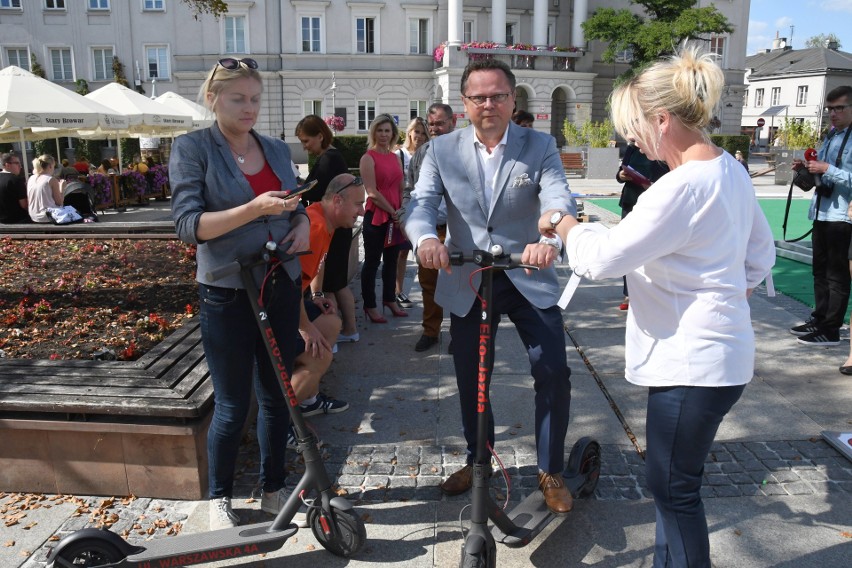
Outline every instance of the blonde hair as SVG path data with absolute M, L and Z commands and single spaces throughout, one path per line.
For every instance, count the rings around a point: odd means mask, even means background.
M 419 117 L 414 117 L 409 123 L 406 129 L 406 134 L 402 146 L 408 151 L 413 154 L 415 150 L 412 139 L 410 137 L 411 134 L 419 124 L 422 128 L 427 142 L 430 138 L 428 128 L 425 120 Z
M 388 114 L 384 113 L 377 116 L 370 125 L 368 133 L 368 149 L 373 149 L 376 145 L 376 132 L 379 126 L 385 123 L 390 123 L 392 129 L 391 148 L 397 143 L 399 136 L 399 130 L 393 118 Z
M 44 154 L 33 159 L 32 163 L 33 167 L 33 171 L 35 175 L 40 175 L 52 166 L 55 166 L 55 160 L 52 156 L 47 154 Z
M 712 119 L 714 110 L 719 102 L 724 84 L 724 74 L 714 59 L 714 55 L 703 52 L 695 45 L 683 47 L 677 54 L 654 63 L 614 91 L 610 98 L 612 120 L 615 128 L 623 138 L 636 138 L 643 148 L 654 148 L 659 139 L 657 120 L 661 111 L 665 111 L 688 129 L 698 132 L 707 138 L 706 129 Z
M 222 67 L 218 62 L 209 73 L 200 88 L 197 100 L 200 104 L 215 114 L 214 108 L 218 97 L 230 82 L 242 78 L 246 77 L 254 79 L 263 87 L 263 82 L 260 74 L 257 69 L 252 69 L 243 64 L 239 64 L 236 69 L 230 70 Z M 213 97 L 211 101 L 207 100 L 207 93 L 212 93 Z

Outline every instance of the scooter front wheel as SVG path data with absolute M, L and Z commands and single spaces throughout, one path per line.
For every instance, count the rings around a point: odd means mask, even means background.
M 352 510 L 346 511 L 332 507 L 331 513 L 323 513 L 319 508 L 311 508 L 308 513 L 308 523 L 314 535 L 322 546 L 334 554 L 343 557 L 350 557 L 359 551 L 366 539 L 366 531 L 363 521 Z M 333 523 L 333 527 L 328 523 Z
M 87 539 L 69 544 L 59 551 L 49 566 L 53 568 L 93 568 L 111 566 L 123 560 L 125 556 L 120 550 L 111 544 L 100 539 Z

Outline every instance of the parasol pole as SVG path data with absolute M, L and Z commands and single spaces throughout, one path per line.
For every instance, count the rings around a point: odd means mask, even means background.
M 24 170 L 24 176 L 26 180 L 29 176 L 29 168 L 28 157 L 26 152 L 25 141 L 24 135 L 23 128 L 18 128 L 19 132 L 21 148 L 22 159 Z
M 58 167 L 59 165 L 61 170 L 61 156 L 59 137 L 55 137 L 56 153 L 56 163 Z

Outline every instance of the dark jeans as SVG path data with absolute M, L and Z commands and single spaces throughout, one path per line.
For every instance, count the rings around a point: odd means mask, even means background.
M 362 231 L 364 243 L 364 260 L 361 273 L 361 292 L 364 303 L 364 308 L 377 308 L 375 288 L 378 269 L 380 262 L 382 265 L 382 301 L 387 302 L 395 302 L 396 271 L 400 247 L 394 246 L 385 248 L 384 245 L 390 223 L 376 226 L 372 225 L 373 211 L 367 211 L 364 217 L 362 225 Z
M 493 299 L 494 318 L 490 332 L 495 341 L 501 314 L 507 314 L 516 327 L 528 354 L 535 390 L 535 426 L 538 469 L 550 473 L 561 472 L 564 468 L 564 447 L 568 424 L 571 395 L 570 369 L 567 365 L 565 335 L 560 308 L 555 306 L 542 310 L 531 304 L 513 285 L 505 274 L 499 272 L 494 276 Z M 451 315 L 451 333 L 453 344 L 453 356 L 459 394 L 464 434 L 467 444 L 467 462 L 472 463 L 475 456 L 477 428 L 477 380 L 479 365 L 479 336 L 481 310 L 478 300 L 465 317 Z M 489 404 L 489 424 L 488 441 L 494 447 L 494 418 Z
M 813 258 L 812 271 L 814 282 L 815 308 L 812 315 L 821 330 L 837 331 L 843 325 L 850 294 L 850 271 L 848 254 L 852 237 L 852 224 L 842 222 L 814 221 L 812 234 Z
M 260 482 L 266 492 L 274 492 L 284 486 L 286 437 L 289 421 L 287 405 L 276 374 L 272 367 L 245 291 L 200 284 L 200 321 L 204 351 L 213 384 L 215 407 L 207 438 L 210 498 L 231 496 L 236 462 L 242 431 L 250 409 L 252 386 L 258 402 L 257 436 L 260 448 Z M 277 275 L 266 282 L 265 306 L 288 373 L 292 372 L 298 334 L 300 287 L 280 270 Z
M 723 418 L 741 396 L 746 385 L 725 387 L 653 387 L 649 389 L 646 423 L 647 448 L 646 469 L 648 487 L 655 499 L 656 515 L 656 539 L 653 567 L 658 568 L 710 568 L 708 527 L 700 494 L 704 464 Z

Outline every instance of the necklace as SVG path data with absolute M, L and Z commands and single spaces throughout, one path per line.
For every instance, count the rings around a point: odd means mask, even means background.
M 251 150 L 251 143 L 248 144 L 245 151 L 241 153 L 236 151 L 229 143 L 229 147 L 232 152 L 236 157 L 237 161 L 241 164 L 245 164 L 246 158 L 247 153 Z

